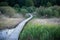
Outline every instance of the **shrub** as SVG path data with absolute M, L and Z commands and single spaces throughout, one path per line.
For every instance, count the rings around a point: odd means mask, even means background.
M 45 8 L 45 16 L 46 14 L 48 18 L 49 17 L 53 16 L 53 10 L 49 8 Z
M 17 13 L 16 12 L 12 7 L 7 6 L 1 6 L 0 9 L 1 13 L 7 16 L 11 17 L 15 16 L 13 15 Z
M 47 7 L 53 6 L 52 5 L 49 1 L 47 4 Z
M 35 7 L 32 6 L 32 7 L 25 8 L 27 9 L 29 13 L 31 13 L 35 11 Z
M 59 12 L 56 10 L 54 10 L 54 15 L 55 17 L 59 17 Z
M 29 12 L 25 9 L 21 9 L 20 12 L 24 15 Z
M 20 6 L 17 4 L 15 4 L 14 7 L 19 14 L 20 12 Z
M 42 16 L 47 17 L 51 17 L 53 13 L 52 9 L 48 8 L 40 7 L 41 8 L 37 9 L 37 12 L 40 17 Z
M 49 17 L 47 18 L 52 17 L 60 17 L 60 7 L 56 6 L 52 6 L 54 7 L 40 7 L 36 9 L 36 11 L 38 15 L 36 16 L 42 17 L 40 16 Z
M 39 17 L 40 15 L 40 17 L 45 15 L 44 10 L 46 9 L 43 7 L 39 7 L 41 8 L 37 8 L 36 11 L 38 15 Z
M 52 6 L 54 7 L 50 7 L 53 11 L 54 16 L 56 17 L 60 17 L 60 7 L 58 6 Z

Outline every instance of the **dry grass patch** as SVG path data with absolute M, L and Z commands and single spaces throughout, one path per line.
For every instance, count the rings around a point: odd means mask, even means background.
M 60 24 L 60 18 L 58 19 L 59 18 L 55 18 L 45 19 L 41 19 L 37 18 L 30 21 L 34 24 Z M 34 21 L 34 22 L 33 23 L 33 21 Z
M 4 19 L 0 19 L 0 29 L 12 28 L 13 28 L 20 22 L 25 18 L 6 18 Z

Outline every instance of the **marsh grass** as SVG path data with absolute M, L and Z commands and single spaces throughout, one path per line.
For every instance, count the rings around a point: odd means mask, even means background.
M 27 24 L 21 33 L 19 37 L 19 40 L 60 40 L 60 25 L 56 25 L 46 24 L 48 25 L 44 24 L 46 25 L 36 24 L 32 24 L 31 22 Z

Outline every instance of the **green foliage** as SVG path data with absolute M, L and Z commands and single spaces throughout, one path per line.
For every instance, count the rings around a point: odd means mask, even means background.
M 47 7 L 53 6 L 52 5 L 49 1 L 47 4 Z
M 20 6 L 17 4 L 15 4 L 14 7 L 19 14 L 20 11 Z
M 30 7 L 25 8 L 27 9 L 29 13 L 31 13 L 35 11 L 35 7 L 32 6 Z
M 0 6 L 8 6 L 8 3 L 6 2 L 0 2 Z
M 16 14 L 16 12 L 12 7 L 6 6 L 1 6 L 0 9 L 1 13 L 7 16 L 12 17 Z
M 56 40 L 60 38 L 60 25 L 44 25 L 36 24 L 28 23 L 25 27 L 21 34 L 20 35 L 19 40 L 54 40 L 55 39 Z
M 40 16 L 47 17 L 60 17 L 60 10 L 59 12 L 60 8 L 60 7 L 56 7 L 52 6 L 54 7 L 46 7 L 48 8 L 44 7 L 40 7 L 36 9 L 36 11 L 38 15 L 36 16 L 42 17 Z
M 44 13 L 45 11 L 44 12 L 45 8 L 43 7 L 39 7 L 41 8 L 37 8 L 36 11 L 39 17 L 40 16 L 44 16 L 46 14 Z
M 19 8 L 20 6 L 17 4 L 14 5 L 15 8 Z
M 46 6 L 56 5 L 60 5 L 60 0 L 0 0 L 0 2 L 9 2 L 7 3 L 11 6 L 13 6 L 17 3 L 18 3 L 20 7 L 25 6 L 35 6 L 36 7 L 43 6 L 47 7 Z
M 53 13 L 56 17 L 60 17 L 60 7 L 58 6 L 52 6 L 54 7 L 50 7 L 53 11 L 55 13 Z
M 33 6 L 34 5 L 33 0 L 25 0 L 25 6 Z
M 29 12 L 25 9 L 21 9 L 20 12 L 24 15 Z

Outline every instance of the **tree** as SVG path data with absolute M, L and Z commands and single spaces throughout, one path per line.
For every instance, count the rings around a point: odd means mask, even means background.
M 9 2 L 7 3 L 11 6 L 14 6 L 15 4 L 19 4 L 20 7 L 25 6 L 37 6 L 35 7 L 43 6 L 47 6 L 47 4 L 56 5 L 60 5 L 60 0 L 0 0 L 0 2 Z
M 52 5 L 49 1 L 47 4 L 47 7 L 53 6 Z
M 25 0 L 17 0 L 17 4 L 18 3 L 20 7 L 25 6 Z
M 34 5 L 33 0 L 25 0 L 25 6 L 33 6 Z
M 14 7 L 18 13 L 19 11 L 20 13 L 20 8 L 19 4 L 15 4 Z
M 41 3 L 41 0 L 33 0 L 34 6 L 39 7 Z
M 8 6 L 8 3 L 6 2 L 0 2 L 0 6 Z
M 56 0 L 56 4 L 59 5 L 60 5 L 60 0 Z
M 6 1 L 8 2 L 10 6 L 14 6 L 16 4 L 17 0 L 10 0 Z

